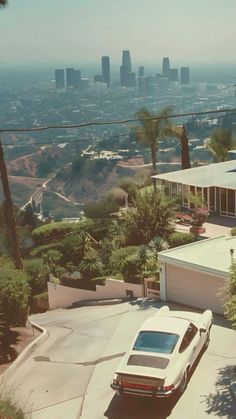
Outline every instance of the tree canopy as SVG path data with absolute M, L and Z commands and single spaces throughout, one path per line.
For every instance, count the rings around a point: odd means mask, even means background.
M 219 128 L 214 131 L 211 137 L 210 141 L 207 146 L 208 149 L 212 155 L 214 161 L 217 162 L 222 162 L 226 161 L 228 156 L 228 152 L 233 146 L 232 133 L 230 129 Z
M 229 280 L 227 281 L 226 288 L 226 299 L 225 310 L 225 314 L 228 320 L 232 323 L 232 327 L 236 330 L 236 262 L 234 261 L 231 266 Z
M 151 153 L 152 165 L 154 173 L 156 173 L 156 164 L 157 156 L 156 156 L 159 146 L 159 140 L 164 137 L 169 135 L 168 129 L 170 125 L 168 118 L 171 112 L 172 108 L 170 107 L 166 107 L 160 112 L 156 114 L 149 111 L 145 108 L 138 110 L 135 115 L 139 119 L 140 123 L 139 127 L 135 128 L 135 135 L 138 142 L 142 143 L 150 148 Z M 155 117 L 158 119 L 150 119 Z M 166 119 L 160 119 L 164 117 Z
M 126 234 L 129 236 L 128 241 L 132 244 L 148 244 L 156 236 L 165 237 L 173 230 L 173 224 L 174 212 L 176 209 L 176 204 L 174 200 L 165 196 L 161 193 L 153 188 L 143 189 L 136 192 L 135 196 L 132 201 L 131 205 L 124 214 L 122 218 L 126 228 Z

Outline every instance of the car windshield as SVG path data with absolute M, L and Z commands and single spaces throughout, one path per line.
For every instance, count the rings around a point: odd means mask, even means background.
M 176 334 L 163 332 L 145 331 L 141 331 L 138 336 L 135 342 L 133 349 L 135 350 L 152 352 L 167 353 L 172 353 L 177 342 L 180 337 Z

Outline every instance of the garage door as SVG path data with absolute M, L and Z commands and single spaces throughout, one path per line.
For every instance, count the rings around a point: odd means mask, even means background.
M 202 309 L 211 309 L 213 312 L 223 314 L 224 311 L 223 306 L 223 296 L 224 278 L 207 274 L 200 271 L 195 271 L 182 267 L 166 264 L 166 282 L 167 300 Z

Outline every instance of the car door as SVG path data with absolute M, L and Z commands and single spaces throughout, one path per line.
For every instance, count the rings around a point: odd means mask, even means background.
M 192 323 L 190 323 L 184 335 L 181 343 L 179 348 L 179 352 L 185 355 L 186 361 L 187 362 L 192 366 L 202 348 L 202 337 L 199 332 L 199 329 Z

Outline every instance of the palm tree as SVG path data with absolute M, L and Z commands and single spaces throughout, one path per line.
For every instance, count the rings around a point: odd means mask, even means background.
M 89 279 L 101 274 L 103 269 L 102 263 L 97 252 L 94 250 L 89 250 L 89 251 L 85 253 L 79 265 L 79 269 L 82 274 L 84 278 Z
M 156 236 L 167 237 L 172 232 L 174 215 L 177 205 L 173 199 L 165 196 L 158 191 L 151 189 L 144 189 L 137 192 L 135 198 L 128 209 L 122 215 L 122 220 L 124 223 L 127 243 L 134 245 L 144 244 L 147 245 Z
M 170 129 L 170 135 L 171 135 L 175 136 L 179 140 L 181 148 L 181 155 L 182 169 L 186 169 L 191 167 L 190 161 L 189 148 L 189 140 L 185 125 L 182 125 L 178 126 L 172 126 Z
M 167 130 L 170 125 L 168 118 L 170 115 L 172 109 L 171 107 L 167 107 L 157 114 L 152 113 L 145 108 L 138 110 L 135 115 L 139 120 L 141 126 L 134 129 L 135 134 L 137 142 L 142 143 L 150 148 L 152 164 L 153 174 L 156 174 L 156 169 L 157 153 L 159 146 L 159 140 L 169 135 Z M 154 179 L 154 181 L 154 187 L 156 184 Z M 150 119 L 152 118 L 158 118 L 156 119 Z M 159 119 L 164 118 L 166 119 Z
M 8 1 L 9 0 L 0 0 L 0 7 L 3 7 L 7 5 Z
M 232 133 L 230 129 L 219 128 L 214 131 L 211 137 L 210 141 L 207 146 L 208 150 L 209 150 L 213 157 L 214 162 L 222 162 L 226 161 L 228 156 L 228 152 L 233 146 Z

